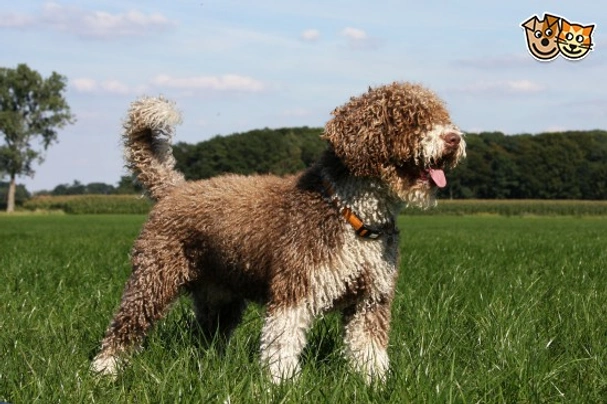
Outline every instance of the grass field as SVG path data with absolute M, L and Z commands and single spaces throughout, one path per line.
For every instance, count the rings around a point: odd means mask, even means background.
M 115 382 L 94 378 L 87 368 L 116 306 L 129 271 L 128 254 L 144 216 L 28 215 L 0 217 L 0 355 L 0 400 L 12 403 L 225 403 L 407 403 L 479 403 L 605 403 L 607 386 L 607 218 L 435 216 L 401 217 L 402 267 L 394 309 L 390 348 L 392 375 L 383 388 L 367 388 L 357 376 L 348 372 L 339 351 L 341 347 L 339 319 L 331 314 L 318 321 L 311 334 L 300 379 L 276 388 L 268 385 L 257 361 L 262 308 L 251 307 L 224 353 L 217 346 L 202 347 L 187 327 L 192 317 L 187 299 L 181 300 L 147 340 L 144 351 L 133 358 L 131 365 Z

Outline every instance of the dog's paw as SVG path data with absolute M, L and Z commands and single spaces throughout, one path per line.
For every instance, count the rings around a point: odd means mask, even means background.
M 110 355 L 98 354 L 94 359 L 92 363 L 90 368 L 92 373 L 98 375 L 115 379 L 118 373 L 120 364 L 118 358 L 114 356 Z

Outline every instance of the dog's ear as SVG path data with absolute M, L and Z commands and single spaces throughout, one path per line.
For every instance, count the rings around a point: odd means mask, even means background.
M 537 23 L 539 20 L 537 16 L 535 15 L 533 16 L 521 24 L 521 26 L 528 30 L 532 30 L 531 31 L 535 30 L 535 27 Z
M 354 176 L 378 176 L 380 166 L 388 161 L 389 157 L 388 148 L 384 146 L 384 132 L 378 127 L 377 110 L 375 105 L 377 94 L 371 88 L 368 92 L 358 97 L 352 97 L 349 102 L 337 108 L 332 112 L 333 118 L 327 122 L 322 138 L 328 141 L 335 154 Z
M 557 16 L 545 13 L 544 16 L 544 21 L 546 21 L 548 27 L 553 27 L 556 23 L 558 29 L 558 22 L 559 22 L 561 18 Z

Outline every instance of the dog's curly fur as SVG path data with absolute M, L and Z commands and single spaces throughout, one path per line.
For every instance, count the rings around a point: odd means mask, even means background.
M 162 98 L 144 98 L 132 104 L 124 129 L 125 154 L 128 165 L 156 202 L 132 250 L 132 274 L 126 285 L 120 306 L 108 329 L 92 367 L 97 372 L 115 374 L 122 358 L 140 343 L 155 321 L 162 317 L 173 300 L 184 290 L 192 294 L 197 319 L 205 333 L 227 338 L 238 323 L 248 300 L 266 304 L 266 314 L 261 340 L 261 359 L 274 382 L 293 377 L 299 371 L 299 356 L 306 342 L 306 333 L 316 316 L 333 309 L 343 312 L 345 331 L 345 353 L 351 365 L 369 381 L 384 380 L 389 366 L 387 352 L 391 307 L 399 265 L 398 232 L 395 226 L 396 216 L 403 205 L 431 206 L 434 202 L 434 191 L 445 167 L 454 167 L 465 154 L 465 144 L 442 102 L 434 93 L 419 85 L 398 82 L 375 88 L 335 109 L 323 135 L 329 145 L 319 162 L 299 175 L 287 177 L 226 175 L 202 181 L 189 182 L 175 169 L 170 144 L 174 126 L 181 120 L 172 103 Z M 362 237 L 356 229 L 362 225 L 380 235 L 375 239 Z

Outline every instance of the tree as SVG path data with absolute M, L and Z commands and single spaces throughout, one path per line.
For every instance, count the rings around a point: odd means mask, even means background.
M 30 193 L 27 190 L 24 185 L 16 185 L 15 200 L 17 204 L 22 204 L 31 197 Z M 6 209 L 6 204 L 9 186 L 10 185 L 8 182 L 4 182 L 0 181 L 0 209 Z
M 33 163 L 42 163 L 44 158 L 43 153 L 49 146 L 57 141 L 57 130 L 67 125 L 75 122 L 75 117 L 71 114 L 70 109 L 62 94 L 66 88 L 67 79 L 54 71 L 48 78 L 43 78 L 39 73 L 31 69 L 25 64 L 19 64 L 16 69 L 0 68 L 0 132 L 4 139 L 4 145 L 0 146 L 0 171 L 8 175 L 10 179 L 7 206 L 7 212 L 13 211 L 17 176 L 34 176 Z
M 140 194 L 144 192 L 143 187 L 136 181 L 136 177 L 133 175 L 126 175 L 121 177 L 116 188 L 115 187 L 114 193 L 119 194 Z
M 209 140 L 192 145 L 180 142 L 173 146 L 173 150 L 177 163 L 177 168 L 184 173 L 186 179 L 198 179 L 207 178 L 224 173 L 252 174 L 257 173 L 271 173 L 281 175 L 295 173 L 313 164 L 327 147 L 326 142 L 321 139 L 322 128 L 301 127 L 272 129 L 267 128 L 232 134 L 227 136 L 217 136 Z

